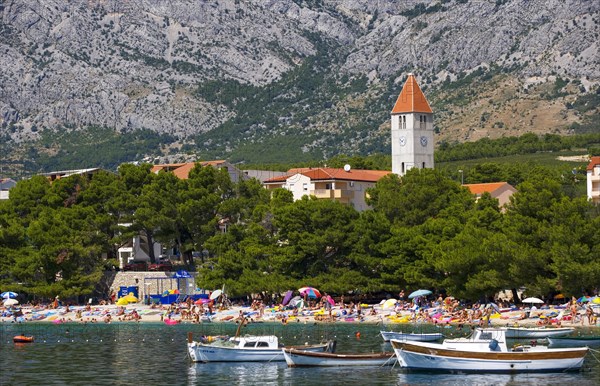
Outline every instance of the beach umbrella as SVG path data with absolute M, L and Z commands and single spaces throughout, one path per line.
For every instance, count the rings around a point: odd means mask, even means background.
M 311 287 L 303 287 L 297 290 L 303 295 L 307 295 L 310 298 L 317 298 L 321 297 L 321 295 L 318 289 Z
M 556 295 L 555 294 L 554 299 L 563 299 L 565 298 L 564 294 L 560 293 Z
M 578 299 L 577 298 L 577 302 L 582 303 L 589 302 L 590 300 L 590 298 L 589 298 L 584 295 L 585 296 L 583 296 Z
M 597 296 L 592 299 L 592 303 L 596 304 L 600 304 L 600 296 Z
M 138 301 L 137 297 L 135 297 L 133 293 L 129 293 L 128 295 L 123 298 L 127 300 L 126 301 L 130 303 L 134 303 Z
M 217 299 L 218 297 L 222 295 L 222 290 L 218 289 L 214 291 L 213 291 L 210 296 L 210 299 L 213 300 Z
M 527 303 L 534 304 L 532 303 L 543 304 L 544 302 L 544 301 L 538 298 L 534 297 L 529 297 L 523 300 L 522 299 L 522 303 Z
M 292 297 L 293 293 L 293 291 L 292 290 L 288 290 L 285 295 L 282 302 L 282 305 L 285 306 L 288 304 Z
M 390 298 L 392 299 L 388 299 L 383 303 L 381 308 L 384 310 L 389 309 L 394 309 L 397 301 L 396 299 Z
M 293 307 L 297 307 L 299 308 L 303 306 L 303 300 L 300 296 L 296 296 L 289 301 L 289 305 Z
M 493 303 L 488 303 L 486 306 L 486 308 L 490 308 L 490 307 L 494 309 L 497 313 L 500 313 L 500 310 L 497 304 Z
M 412 299 L 419 296 L 425 296 L 430 295 L 433 293 L 429 290 L 421 289 L 418 290 L 413 292 L 407 297 L 410 299 Z
M 333 298 L 329 295 L 327 295 L 326 300 L 333 306 L 335 306 L 335 302 Z
M 7 291 L 0 294 L 0 297 L 3 299 L 15 298 L 19 295 L 16 293 L 11 291 Z
M 11 298 L 4 300 L 3 304 L 5 305 L 3 306 L 9 306 L 19 304 L 18 300 Z

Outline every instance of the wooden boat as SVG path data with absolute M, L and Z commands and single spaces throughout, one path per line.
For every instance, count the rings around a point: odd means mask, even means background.
M 283 348 L 282 351 L 288 367 L 314 367 L 318 366 L 322 367 L 349 366 L 376 366 L 393 365 L 396 361 L 394 352 L 388 352 L 368 354 L 340 354 L 324 352 L 312 352 L 290 348 Z
M 204 343 L 193 340 L 192 333 L 188 333 L 188 353 L 192 361 L 197 362 L 258 362 L 285 361 L 282 350 L 283 346 L 279 344 L 277 337 L 272 335 L 262 336 L 255 336 L 235 337 L 228 340 L 217 340 L 210 343 Z M 307 345 L 294 347 L 299 350 L 316 351 L 333 351 L 335 348 L 335 341 L 328 341 L 330 342 L 314 345 Z
M 34 342 L 34 338 L 33 336 L 29 336 L 19 335 L 13 337 L 13 342 L 16 343 L 30 343 Z
M 589 348 L 549 348 L 545 346 L 529 345 L 518 346 L 508 349 L 506 343 L 506 329 L 476 329 L 470 338 L 447 339 L 441 343 L 391 341 L 400 366 L 407 369 L 434 371 L 496 373 L 551 372 L 578 370 L 583 363 Z
M 392 339 L 403 341 L 435 341 L 443 338 L 443 333 L 405 333 L 389 331 L 379 331 L 384 341 L 388 342 Z
M 571 327 L 559 327 L 555 328 L 549 327 L 532 328 L 528 327 L 506 327 L 506 338 L 517 339 L 536 339 L 552 337 L 556 337 L 565 336 L 570 334 L 576 330 Z
M 550 347 L 600 347 L 600 336 L 583 336 L 579 337 L 550 337 L 547 339 Z

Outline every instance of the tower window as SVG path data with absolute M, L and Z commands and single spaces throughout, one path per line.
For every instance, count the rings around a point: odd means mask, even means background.
M 406 116 L 402 116 L 401 115 L 402 129 L 406 129 Z
M 401 173 L 404 174 L 405 172 L 405 164 L 406 163 L 402 162 L 401 167 Z
M 422 167 L 423 169 L 427 166 L 425 166 L 425 162 L 422 163 Z

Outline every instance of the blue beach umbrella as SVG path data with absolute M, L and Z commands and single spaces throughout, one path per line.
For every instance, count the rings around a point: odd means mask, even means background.
M 433 293 L 429 290 L 421 289 L 411 293 L 408 297 L 410 299 L 412 299 L 419 296 L 425 296 L 430 295 Z
M 0 294 L 0 296 L 2 299 L 17 298 L 18 294 L 14 292 L 11 291 L 7 291 Z

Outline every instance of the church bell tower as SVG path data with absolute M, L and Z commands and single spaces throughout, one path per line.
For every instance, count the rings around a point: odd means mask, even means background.
M 414 75 L 410 72 L 391 113 L 392 172 L 401 176 L 405 175 L 410 168 L 434 168 L 434 150 L 433 113 L 429 104 L 419 86 Z

